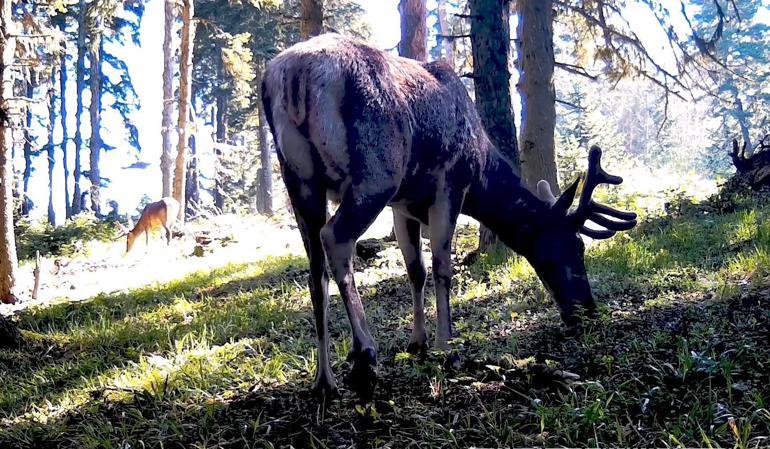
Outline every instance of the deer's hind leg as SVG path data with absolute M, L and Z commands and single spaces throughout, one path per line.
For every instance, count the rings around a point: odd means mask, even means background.
M 317 364 L 315 378 L 311 388 L 319 397 L 337 396 L 337 384 L 330 363 L 329 355 L 328 310 L 328 279 L 326 258 L 321 240 L 321 230 L 327 219 L 326 190 L 314 178 L 302 179 L 288 167 L 279 152 L 283 177 L 308 258 L 310 267 L 308 283 L 313 309 L 317 341 Z
M 393 210 L 395 234 L 404 259 L 412 291 L 414 320 L 412 334 L 407 348 L 407 352 L 415 354 L 427 351 L 427 335 L 425 323 L 424 300 L 424 288 L 427 276 L 421 249 L 422 245 L 420 232 L 421 226 L 419 222 Z

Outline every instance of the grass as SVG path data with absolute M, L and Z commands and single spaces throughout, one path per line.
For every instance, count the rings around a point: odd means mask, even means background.
M 16 318 L 27 342 L 20 349 L 0 351 L 0 447 L 325 447 L 690 446 L 750 448 L 770 445 L 770 306 L 770 207 L 754 201 L 726 214 L 696 208 L 683 216 L 652 219 L 629 234 L 592 246 L 586 257 L 594 291 L 602 305 L 599 319 L 574 336 L 563 331 L 551 302 L 526 261 L 500 253 L 483 256 L 469 266 L 456 263 L 453 309 L 457 346 L 464 360 L 458 370 L 446 370 L 440 353 L 417 358 L 404 353 L 411 326 L 411 299 L 397 250 L 389 247 L 357 276 L 380 353 L 380 382 L 374 402 L 360 405 L 349 391 L 331 404 L 320 404 L 306 393 L 315 365 L 312 316 L 305 286 L 306 262 L 298 257 L 276 257 L 253 264 L 227 266 L 125 294 L 100 296 L 81 303 L 64 302 L 30 310 Z M 344 309 L 334 297 L 330 309 L 334 369 L 340 379 L 346 373 L 349 338 Z M 474 245 L 475 229 L 465 228 L 455 238 L 459 261 Z M 427 315 L 435 322 L 433 304 Z

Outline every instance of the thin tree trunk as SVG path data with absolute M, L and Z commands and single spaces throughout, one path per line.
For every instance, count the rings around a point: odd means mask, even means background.
M 26 113 L 25 126 L 23 132 L 24 143 L 23 147 L 24 165 L 22 180 L 23 195 L 21 210 L 22 216 L 28 216 L 32 207 L 32 203 L 29 194 L 29 185 L 32 169 L 32 139 L 31 135 L 32 121 L 32 113 L 31 108 L 27 107 Z M 34 94 L 34 89 L 33 80 L 35 75 L 31 73 L 30 78 L 26 85 L 26 94 L 27 98 L 33 98 Z
M 13 174 L 11 157 L 13 143 L 8 110 L 7 98 L 13 96 L 12 68 L 14 60 L 14 52 L 16 48 L 16 27 L 13 21 L 10 1 L 2 1 L 0 5 L 0 302 L 7 303 L 13 303 L 16 299 L 16 279 L 18 267 L 13 224 L 13 211 L 11 182 Z M 7 326 L 8 322 L 4 318 L 0 324 L 5 328 L 14 329 Z M 10 336 L 11 332 L 3 332 L 3 338 Z
M 85 86 L 85 62 L 86 48 L 85 41 L 86 33 L 85 0 L 79 0 L 78 21 L 77 51 L 76 74 L 76 127 L 74 140 L 75 142 L 75 155 L 73 177 L 73 193 L 71 205 L 71 215 L 76 215 L 82 211 L 82 195 L 80 182 L 82 169 L 81 162 L 81 156 L 83 140 L 82 133 L 83 93 Z
M 508 17 L 509 13 L 509 0 L 470 0 L 471 26 L 470 30 L 473 61 L 473 73 L 476 97 L 476 105 L 483 124 L 492 142 L 514 167 L 518 167 L 519 159 L 513 110 L 511 96 L 509 61 L 510 33 Z M 495 235 L 483 225 L 480 230 L 479 251 L 486 252 L 498 241 Z
M 442 36 L 447 36 L 451 35 L 451 31 L 447 17 L 446 9 L 447 7 L 447 0 L 437 0 L 437 10 L 439 31 Z M 454 56 L 455 50 L 454 39 L 439 37 L 439 40 L 442 52 L 441 57 L 453 67 L 454 67 Z
M 191 133 L 189 138 L 190 156 L 187 166 L 186 175 L 186 185 L 185 198 L 187 210 L 186 212 L 188 216 L 194 216 L 199 208 L 200 202 L 200 194 L 199 171 L 198 167 L 199 161 L 197 149 L 196 133 Z M 194 125 L 197 123 L 197 116 L 193 107 L 191 105 L 190 110 L 190 119 Z
M 259 127 L 260 167 L 258 184 L 257 201 L 257 208 L 259 213 L 269 216 L 273 215 L 272 192 L 272 171 L 271 150 L 269 143 L 265 112 L 262 103 L 258 101 L 257 104 L 259 116 Z
M 400 0 L 398 7 L 400 15 L 401 33 L 401 39 L 398 46 L 399 55 L 405 57 L 421 61 L 427 61 L 427 43 L 426 4 L 425 0 Z
M 68 77 L 66 59 L 66 42 L 62 43 L 63 50 L 61 58 L 60 77 L 60 115 L 62 131 L 62 139 L 61 146 L 64 183 L 65 217 L 69 219 L 72 216 L 71 211 L 69 189 L 69 178 L 68 155 L 67 151 L 68 147 L 67 107 L 66 100 L 66 86 Z M 66 25 L 62 25 L 63 29 Z
M 167 197 L 171 195 L 172 191 L 172 118 L 174 110 L 174 65 L 175 53 L 172 47 L 174 23 L 176 18 L 174 10 L 174 0 L 165 0 L 165 17 L 163 51 L 164 66 L 163 71 L 163 100 L 162 123 L 162 151 L 160 164 L 162 179 L 162 196 Z
M 228 94 L 224 89 L 220 89 L 217 95 L 217 99 L 215 116 L 216 130 L 216 136 L 215 141 L 220 144 L 228 143 L 227 111 L 228 101 Z M 220 211 L 224 211 L 224 201 L 225 197 L 224 188 L 224 174 L 222 168 L 222 161 L 223 151 L 221 145 L 215 149 L 215 177 L 214 200 L 215 207 Z M 222 73 L 221 63 L 219 69 L 220 77 Z
M 56 146 L 54 141 L 54 137 L 56 118 L 56 94 L 55 90 L 56 82 L 56 70 L 52 70 L 51 77 L 51 88 L 49 92 L 49 139 L 47 147 L 48 171 L 48 191 L 49 191 L 47 216 L 49 224 L 54 225 L 56 222 L 53 190 Z
M 553 81 L 554 66 L 553 35 L 553 9 L 552 0 L 517 0 L 517 10 L 519 17 L 517 37 L 518 67 L 520 77 L 518 85 L 522 106 L 520 145 L 522 172 L 522 176 L 526 185 L 533 190 L 538 181 L 543 179 L 549 182 L 554 193 L 558 193 L 557 172 L 555 158 L 554 136 L 555 130 L 555 91 Z
M 101 94 L 102 96 L 101 65 L 103 48 L 102 35 L 94 35 L 93 39 L 99 40 L 91 43 L 90 54 L 91 65 L 89 82 L 91 95 L 90 112 L 91 128 L 89 177 L 90 183 L 91 209 L 97 216 L 101 216 L 101 201 L 100 197 L 101 179 L 99 163 L 100 163 L 100 154 L 102 146 L 101 129 Z
M 192 19 L 194 15 L 194 7 L 193 0 L 183 0 L 182 15 L 182 32 L 180 62 L 180 81 L 178 115 L 178 138 L 173 189 L 173 196 L 180 204 L 178 221 L 184 222 L 185 214 L 185 180 L 186 156 L 188 140 L 187 122 L 191 97 L 192 59 L 193 48 L 194 26 Z
M 323 0 L 301 0 L 300 6 L 301 10 L 301 24 L 300 28 L 301 36 L 304 39 L 319 35 L 323 32 Z

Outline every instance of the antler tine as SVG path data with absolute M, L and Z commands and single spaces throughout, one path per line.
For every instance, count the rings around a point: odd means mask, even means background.
M 615 185 L 622 183 L 623 179 L 618 176 L 610 175 L 604 171 L 601 165 L 601 160 L 602 150 L 597 146 L 592 146 L 589 152 L 588 170 L 586 171 L 585 181 L 576 210 L 574 211 L 574 215 L 584 220 L 587 218 L 591 211 L 592 198 L 593 192 L 598 185 L 603 183 Z
M 636 213 L 618 210 L 606 205 L 601 204 L 592 200 L 592 196 L 595 189 L 599 184 L 609 184 L 616 185 L 621 184 L 623 180 L 621 177 L 608 174 L 601 166 L 601 151 L 597 146 L 593 146 L 589 153 L 589 164 L 584 185 L 577 208 L 571 215 L 579 227 L 581 233 L 595 239 L 606 239 L 612 237 L 618 231 L 623 231 L 633 228 L 636 224 Z M 586 227 L 585 222 L 590 220 L 605 229 L 598 230 Z

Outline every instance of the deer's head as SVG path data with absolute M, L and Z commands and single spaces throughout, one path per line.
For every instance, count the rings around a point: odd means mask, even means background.
M 128 227 L 124 226 L 120 222 L 116 221 L 115 224 L 119 231 L 119 235 L 117 236 L 115 240 L 118 240 L 125 236 L 126 238 L 126 250 L 125 254 L 128 254 L 132 248 L 134 244 L 137 234 L 134 230 L 132 221 L 130 217 L 128 217 Z
M 581 306 L 589 315 L 595 311 L 595 305 L 586 273 L 584 258 L 585 247 L 580 234 L 596 239 L 606 239 L 612 237 L 616 232 L 631 229 L 636 225 L 636 213 L 621 211 L 592 200 L 593 191 L 601 183 L 617 185 L 623 182 L 621 177 L 607 174 L 600 165 L 601 150 L 594 146 L 589 153 L 589 164 L 577 207 L 571 210 L 580 181 L 576 180 L 558 199 L 554 196 L 547 181 L 541 180 L 537 186 L 537 196 L 548 204 L 550 208 L 549 220 L 545 220 L 531 235 L 524 254 L 534 268 L 541 280 L 554 297 L 560 308 L 563 320 L 570 326 L 577 323 L 576 309 Z M 590 228 L 586 226 L 588 220 L 604 229 Z

